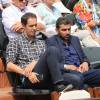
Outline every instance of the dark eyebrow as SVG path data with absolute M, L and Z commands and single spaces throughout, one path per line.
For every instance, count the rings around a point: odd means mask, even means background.
M 37 24 L 32 24 L 34 25 L 28 25 L 32 27 L 34 26 L 37 26 Z
M 62 31 L 71 30 L 71 28 L 67 28 L 69 29 L 61 29 Z

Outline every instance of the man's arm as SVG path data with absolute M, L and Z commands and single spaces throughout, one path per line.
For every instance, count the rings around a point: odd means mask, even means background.
M 12 63 L 13 62 L 8 62 L 7 65 L 7 71 L 13 72 L 23 75 L 25 75 L 24 71 L 25 70 L 21 68 L 21 67 L 17 65 Z
M 10 62 L 7 63 L 7 71 L 14 72 L 22 75 L 29 76 L 30 72 L 31 74 L 33 70 L 37 62 L 37 61 L 34 60 L 24 68 L 21 68 L 21 66 L 19 66 L 10 61 Z
M 11 28 L 12 30 L 13 25 L 17 23 L 19 20 L 20 19 L 16 19 L 16 15 L 11 11 L 10 10 L 12 9 L 7 9 L 9 8 L 5 9 L 4 9 L 2 13 L 2 20 L 4 27 L 12 31 Z
M 64 65 L 64 69 L 66 70 L 70 70 L 77 71 L 82 73 L 88 71 L 89 69 L 88 63 L 86 62 L 84 62 L 78 67 L 74 65 Z
M 23 75 L 27 77 L 28 77 L 29 81 L 34 84 L 35 83 L 39 82 L 39 80 L 38 80 L 36 75 L 38 75 L 34 72 L 31 72 L 30 75 L 27 76 L 24 69 L 23 69 L 19 66 L 15 64 L 11 63 L 13 62 L 8 62 L 7 67 L 7 71 L 18 73 L 18 74 Z
M 84 72 L 88 71 L 89 69 L 89 67 L 87 62 L 84 62 L 79 66 L 78 71 L 83 73 Z
M 24 29 L 22 25 L 21 22 L 15 22 L 14 26 L 13 24 L 11 28 L 11 30 L 14 32 L 21 33 L 25 30 Z
M 9 42 L 9 43 L 6 50 L 6 57 L 7 67 L 7 71 L 13 72 L 17 73 L 26 77 L 28 77 L 29 80 L 33 83 L 39 82 L 39 81 L 36 76 L 36 73 L 34 72 L 32 72 L 32 70 L 34 67 L 36 63 L 37 62 L 33 60 L 31 63 L 26 66 L 25 65 L 23 69 L 22 66 L 17 65 L 16 63 L 18 59 L 17 58 L 18 54 L 19 56 L 19 52 L 17 51 L 21 50 L 19 48 L 19 41 L 18 43 L 17 39 L 13 38 L 15 39 L 13 39 L 10 41 Z M 27 72 L 28 74 L 28 70 L 29 72 L 31 68 L 31 71 L 28 76 Z
M 0 10 L 3 11 L 3 7 L 1 3 L 0 4 Z
M 29 76 L 32 72 L 33 71 L 35 66 L 37 62 L 38 61 L 32 60 L 32 62 L 25 67 L 24 70 L 24 74 L 27 76 Z
M 66 65 L 65 63 L 64 68 L 66 70 L 72 70 L 77 71 L 78 67 L 77 67 L 74 65 Z
M 53 37 L 46 39 L 46 48 L 49 49 L 49 47 L 55 47 L 59 50 L 59 46 L 60 47 L 58 42 L 56 36 L 53 36 Z M 61 70 L 65 70 L 63 71 L 67 70 L 64 68 L 64 63 L 62 62 L 62 58 L 61 56 L 60 63 L 59 61 L 58 65 L 60 69 Z M 60 54 L 62 53 L 59 51 L 60 52 L 59 54 Z

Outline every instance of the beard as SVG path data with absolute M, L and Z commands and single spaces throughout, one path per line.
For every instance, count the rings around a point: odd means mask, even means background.
M 69 34 L 64 37 L 60 36 L 60 37 L 65 43 L 69 44 L 70 43 L 70 39 L 71 35 Z

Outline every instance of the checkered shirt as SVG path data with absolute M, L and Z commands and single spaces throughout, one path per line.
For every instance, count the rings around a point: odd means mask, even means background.
M 27 37 L 26 38 L 24 34 L 23 34 L 21 35 L 16 38 L 12 39 L 9 43 L 7 47 L 6 55 L 6 59 L 7 63 L 10 61 L 14 62 L 13 63 L 18 65 L 22 67 L 22 68 L 26 67 L 27 64 L 31 63 L 33 59 L 36 60 L 38 60 L 43 53 L 44 53 L 45 49 L 45 42 L 43 40 L 33 39 L 33 41 L 29 41 Z

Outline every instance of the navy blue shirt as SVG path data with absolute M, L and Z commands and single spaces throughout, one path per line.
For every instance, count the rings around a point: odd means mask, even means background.
M 64 60 L 64 64 L 73 65 L 78 66 L 76 67 L 80 66 L 80 60 L 78 55 L 75 49 L 71 43 L 70 43 L 66 45 L 63 41 L 62 39 L 61 41 L 63 49 L 63 51 L 64 55 L 63 53 L 64 58 L 63 56 Z

